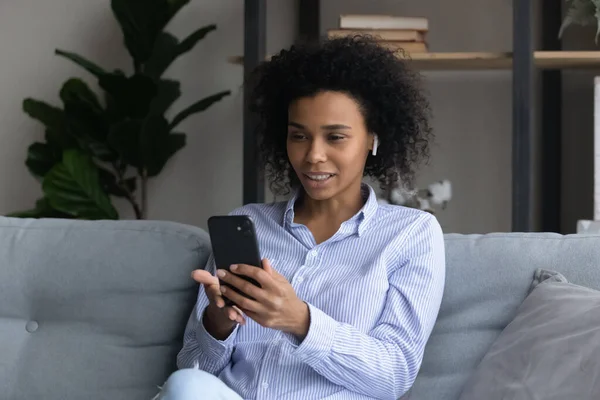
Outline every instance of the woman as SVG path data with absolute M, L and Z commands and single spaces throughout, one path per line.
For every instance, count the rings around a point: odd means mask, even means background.
M 417 78 L 398 56 L 369 37 L 331 39 L 317 44 L 295 46 L 278 54 L 257 69 L 252 104 L 259 117 L 263 156 L 269 170 L 272 189 L 279 194 L 291 189 L 290 201 L 247 205 L 231 213 L 249 215 L 255 220 L 264 268 L 241 265 L 232 267 L 233 274 L 216 270 L 211 256 L 206 269 L 194 271 L 193 278 L 202 285 L 195 309 L 190 317 L 178 363 L 181 370 L 173 374 L 163 389 L 163 399 L 397 399 L 410 389 L 420 367 L 424 348 L 436 320 L 443 293 L 445 274 L 444 242 L 440 226 L 431 214 L 405 207 L 378 204 L 373 188 L 362 181 L 365 175 L 386 186 L 398 180 L 411 184 L 417 164 L 427 156 L 430 137 L 428 104 L 420 92 Z M 219 286 L 218 277 L 250 296 L 252 300 Z M 243 274 L 260 282 L 260 289 L 237 277 Z M 224 297 L 240 307 L 225 307 Z

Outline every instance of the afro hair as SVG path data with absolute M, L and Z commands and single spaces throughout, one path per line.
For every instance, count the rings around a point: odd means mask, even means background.
M 409 68 L 409 62 L 402 51 L 395 51 L 379 44 L 376 38 L 366 35 L 356 35 L 294 45 L 288 50 L 283 50 L 258 66 L 251 76 L 250 109 L 258 118 L 258 134 L 263 161 L 267 171 L 271 189 L 276 194 L 285 194 L 299 182 L 289 163 L 286 149 L 288 114 L 288 106 L 296 99 L 313 96 L 322 91 L 336 91 L 349 95 L 360 104 L 368 131 L 378 135 L 380 145 L 376 156 L 368 155 L 363 174 L 379 181 L 381 188 L 388 188 L 399 181 L 405 186 L 412 185 L 417 166 L 429 156 L 429 144 L 432 138 L 430 123 L 430 106 L 421 89 L 420 75 Z

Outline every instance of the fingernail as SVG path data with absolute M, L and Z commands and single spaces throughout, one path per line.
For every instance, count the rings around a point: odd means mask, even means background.
M 220 288 L 221 293 L 225 293 L 226 291 L 226 287 L 222 286 Z
M 225 271 L 221 270 L 218 270 L 217 273 L 218 276 L 222 278 L 225 277 L 226 274 Z
M 234 264 L 235 265 L 231 265 L 230 268 L 230 269 L 234 271 L 237 270 L 238 266 Z

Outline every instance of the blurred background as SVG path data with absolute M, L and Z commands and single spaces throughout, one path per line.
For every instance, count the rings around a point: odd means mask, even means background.
M 101 196 L 90 201 L 102 217 L 135 218 L 143 205 L 145 218 L 177 221 L 204 227 L 208 216 L 225 213 L 243 204 L 243 65 L 234 60 L 244 53 L 244 1 L 235 0 L 190 0 L 166 23 L 164 30 L 181 42 L 199 29 L 214 25 L 193 47 L 170 62 L 159 79 L 178 81 L 180 93 L 167 110 L 148 123 L 135 126 L 135 110 L 122 111 L 140 99 L 126 97 L 143 90 L 144 81 L 122 83 L 116 70 L 124 71 L 121 77 L 132 75 L 137 68 L 123 38 L 123 30 L 108 0 L 4 0 L 0 2 L 0 122 L 0 214 L 41 210 L 45 192 L 52 199 L 64 186 L 87 179 L 86 159 L 73 154 L 72 164 L 53 169 L 51 144 L 44 142 L 52 125 L 47 105 L 78 116 L 105 112 L 103 91 L 124 96 L 114 109 L 107 132 L 122 129 L 128 133 L 152 128 L 161 139 L 147 145 L 159 159 L 146 160 L 144 155 L 128 153 L 127 139 L 111 141 L 119 156 L 102 153 L 96 138 L 86 139 L 87 150 L 111 167 L 101 184 L 113 206 Z M 475 233 L 511 230 L 512 149 L 512 73 L 510 68 L 477 68 L 473 70 L 435 68 L 423 71 L 427 93 L 432 103 L 436 139 L 430 163 L 419 173 L 419 187 L 426 188 L 433 182 L 448 180 L 452 186 L 452 197 L 444 209 L 435 211 L 446 232 Z M 417 51 L 502 53 L 513 51 L 513 2 L 508 0 L 323 0 L 318 3 L 317 26 L 312 27 L 322 36 L 341 28 L 341 15 L 381 15 L 427 19 L 426 48 Z M 600 57 L 596 67 L 561 69 L 561 98 L 560 231 L 575 232 L 577 220 L 594 218 L 594 78 L 600 69 Z M 291 46 L 301 33 L 301 0 L 266 0 L 266 55 Z M 593 23 L 568 27 L 561 40 L 562 50 L 598 50 L 594 40 L 596 27 Z M 536 49 L 541 45 L 541 24 L 547 2 L 535 1 L 532 30 Z M 539 172 L 542 147 L 541 114 L 536 114 L 533 170 Z M 537 178 L 533 187 L 535 227 L 539 227 L 544 198 Z M 100 81 L 73 53 L 111 73 L 111 80 Z M 157 167 L 144 170 L 145 190 L 134 166 L 147 162 Z M 540 74 L 536 69 L 534 82 L 536 101 L 541 101 Z M 558 1 L 562 8 L 562 18 L 568 16 L 569 2 Z M 73 130 L 91 122 L 66 122 Z M 56 201 L 69 206 L 73 199 L 66 195 Z M 94 196 L 82 188 L 70 188 L 80 195 Z M 178 115 L 183 118 L 175 127 L 166 128 Z M 203 109 L 199 101 L 208 98 L 210 105 Z M 123 157 L 133 167 L 124 172 Z M 98 96 L 98 105 L 90 95 L 89 90 Z M 126 18 L 128 10 L 121 10 L 120 18 Z M 266 190 L 265 202 L 274 197 Z M 71 54 L 55 54 L 56 48 Z M 68 173 L 75 176 L 70 181 L 64 177 Z M 136 209 L 128 195 L 135 196 Z M 173 145 L 172 151 L 160 152 Z

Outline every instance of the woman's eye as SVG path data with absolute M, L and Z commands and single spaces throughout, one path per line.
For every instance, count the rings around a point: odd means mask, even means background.
M 329 139 L 333 141 L 338 141 L 344 139 L 344 137 L 343 135 L 335 134 L 331 134 L 330 136 L 329 134 Z
M 296 132 L 293 132 L 289 134 L 289 137 L 294 140 L 302 140 L 306 138 L 306 137 L 304 134 Z

